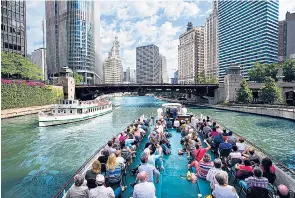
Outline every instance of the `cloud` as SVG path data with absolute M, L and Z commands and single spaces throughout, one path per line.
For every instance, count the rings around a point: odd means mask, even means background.
M 287 11 L 294 12 L 295 12 L 295 1 L 293 0 L 280 0 L 279 3 L 279 20 L 282 21 L 280 20 L 285 20 L 286 13 Z
M 177 2 L 165 2 L 164 5 L 164 16 L 168 18 L 169 19 L 177 20 L 178 19 L 182 16 L 187 17 L 195 17 L 200 11 L 196 3 L 192 3 L 181 1 Z

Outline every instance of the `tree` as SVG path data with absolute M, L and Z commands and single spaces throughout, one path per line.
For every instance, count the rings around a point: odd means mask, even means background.
M 77 73 L 78 72 L 73 72 L 75 83 L 76 85 L 80 84 L 83 80 L 83 76 Z
M 282 93 L 281 89 L 277 86 L 275 80 L 270 77 L 267 77 L 264 85 L 261 89 L 261 96 L 262 100 L 270 104 L 273 104 L 275 102 L 281 103 L 282 101 Z
M 277 81 L 277 77 L 278 71 L 280 67 L 280 65 L 276 63 L 272 63 L 268 65 L 266 65 L 265 70 L 265 77 L 270 77 L 274 79 L 276 81 Z
M 1 52 L 1 75 L 2 77 L 11 78 L 25 79 L 32 80 L 42 80 L 43 78 L 43 74 L 42 69 L 38 66 L 34 64 L 28 59 L 19 54 L 8 52 Z
M 215 84 L 219 84 L 219 82 L 218 77 L 214 77 L 210 79 L 210 83 Z
M 295 60 L 287 60 L 283 62 L 283 72 L 284 78 L 283 80 L 288 82 L 292 82 L 290 81 L 295 80 Z
M 249 89 L 246 79 L 242 79 L 241 83 L 240 84 L 241 87 L 239 89 L 237 93 L 237 101 L 240 102 L 248 104 L 248 103 L 252 102 L 253 98 L 252 91 Z
M 265 81 L 266 73 L 266 65 L 259 63 L 255 63 L 253 68 L 248 73 L 249 76 L 251 81 L 255 81 L 261 83 Z

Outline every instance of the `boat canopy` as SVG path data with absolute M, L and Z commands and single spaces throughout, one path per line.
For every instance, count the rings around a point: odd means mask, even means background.
M 182 105 L 179 103 L 166 103 L 161 106 L 164 108 L 180 108 Z

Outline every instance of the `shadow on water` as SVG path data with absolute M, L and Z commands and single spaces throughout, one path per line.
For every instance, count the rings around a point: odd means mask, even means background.
M 278 129 L 283 129 L 281 128 L 285 126 L 281 125 L 278 121 L 277 124 L 274 124 L 274 122 L 269 120 L 270 121 L 260 121 L 255 123 L 256 126 L 259 127 L 267 128 Z

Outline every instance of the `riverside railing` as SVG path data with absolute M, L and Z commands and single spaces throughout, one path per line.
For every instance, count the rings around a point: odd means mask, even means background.
M 76 174 L 82 174 L 86 172 L 90 167 L 93 161 L 98 158 L 102 150 L 106 147 L 107 143 L 106 143 L 97 150 L 94 154 L 89 157 L 86 161 L 66 182 L 58 191 L 53 197 L 54 198 L 60 198 L 64 197 L 66 193 L 69 189 L 74 183 L 73 181 Z M 148 118 L 152 121 L 152 125 L 154 125 L 155 120 L 153 119 L 154 117 L 152 114 L 151 116 L 147 116 L 147 118 Z M 114 136 L 120 136 L 118 135 L 122 132 L 120 132 Z M 128 128 L 126 128 L 122 131 L 124 131 Z

